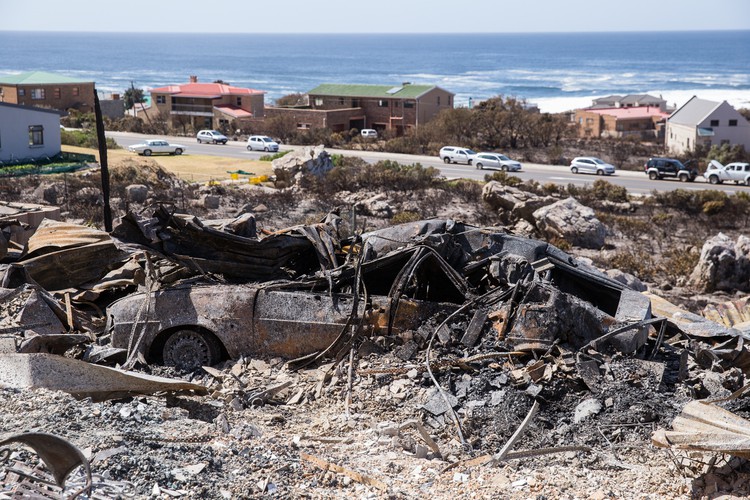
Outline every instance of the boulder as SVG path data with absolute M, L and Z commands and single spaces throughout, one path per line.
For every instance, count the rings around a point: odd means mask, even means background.
M 705 292 L 712 292 L 717 290 L 732 291 L 750 291 L 750 238 L 740 234 L 736 242 L 730 237 L 723 233 L 719 233 L 705 242 L 702 248 L 698 263 L 691 274 L 689 284 Z
M 506 223 L 523 219 L 534 223 L 533 213 L 540 208 L 555 202 L 555 198 L 550 196 L 541 196 L 510 186 L 504 185 L 496 181 L 491 181 L 484 185 L 482 193 L 482 199 L 494 210 L 503 212 L 502 215 Z
M 272 161 L 272 167 L 278 183 L 283 182 L 290 186 L 298 183 L 301 177 L 307 174 L 311 174 L 317 176 L 322 176 L 333 168 L 333 161 L 323 145 L 314 147 L 308 146 L 289 153 Z
M 606 227 L 596 218 L 594 210 L 581 204 L 575 198 L 570 197 L 543 207 L 533 212 L 533 217 L 540 232 L 548 239 L 562 239 L 576 246 L 593 249 L 601 249 L 604 245 L 606 233 Z
M 648 288 L 640 279 L 633 275 L 629 273 L 624 272 L 618 269 L 609 269 L 604 272 L 611 278 L 625 285 L 629 288 L 636 291 L 642 292 L 647 290 Z
M 200 197 L 200 202 L 203 207 L 207 209 L 218 209 L 220 205 L 221 198 L 217 195 L 205 194 Z
M 145 185 L 139 184 L 133 184 L 126 187 L 126 192 L 127 198 L 130 202 L 137 203 L 145 203 L 148 197 L 149 188 Z

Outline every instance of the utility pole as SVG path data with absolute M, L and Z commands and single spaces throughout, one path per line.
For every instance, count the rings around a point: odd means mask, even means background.
M 110 203 L 110 190 L 106 140 L 104 126 L 98 93 L 95 89 L 94 95 L 95 99 L 95 115 L 98 145 L 100 160 L 103 203 L 103 212 L 105 231 L 109 233 L 113 230 L 112 223 L 112 217 Z

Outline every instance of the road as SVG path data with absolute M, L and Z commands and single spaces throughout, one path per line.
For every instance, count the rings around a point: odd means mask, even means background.
M 669 191 L 677 189 L 696 190 L 710 189 L 723 191 L 729 194 L 742 191 L 750 193 L 750 188 L 728 184 L 722 185 L 709 185 L 702 176 L 691 183 L 683 183 L 672 179 L 652 181 L 642 172 L 618 170 L 616 174 L 604 178 L 613 184 L 623 186 L 632 194 L 649 194 L 653 191 Z M 488 170 L 479 170 L 467 165 L 446 165 L 436 156 L 411 155 L 381 152 L 328 149 L 329 153 L 360 157 L 369 163 L 375 163 L 382 160 L 393 160 L 403 164 L 412 164 L 417 163 L 439 169 L 445 178 L 463 178 L 483 180 L 485 175 L 493 173 Z M 511 174 L 525 180 L 535 180 L 541 184 L 552 183 L 562 185 L 572 184 L 581 187 L 591 183 L 599 177 L 592 175 L 572 174 L 567 166 L 560 166 L 530 163 L 523 163 L 523 171 Z M 186 154 L 193 154 L 255 160 L 269 153 L 247 151 L 245 142 L 229 141 L 226 145 L 198 144 L 195 138 L 165 136 L 159 137 L 188 147 Z M 143 141 L 147 136 L 139 134 L 123 132 L 107 132 L 107 136 L 111 137 L 124 148 Z M 283 144 L 282 149 L 298 149 L 303 147 Z

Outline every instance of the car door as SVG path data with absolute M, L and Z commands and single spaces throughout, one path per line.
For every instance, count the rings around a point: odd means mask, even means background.
M 580 168 L 579 170 L 585 173 L 596 173 L 596 166 L 594 162 L 592 160 L 588 159 L 584 159 L 580 160 Z

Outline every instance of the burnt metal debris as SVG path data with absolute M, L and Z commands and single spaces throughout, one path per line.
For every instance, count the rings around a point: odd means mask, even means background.
M 525 364 L 506 364 L 509 381 L 534 399 L 555 373 L 573 374 L 593 395 L 619 373 L 628 380 L 650 379 L 656 387 L 688 380 L 694 368 L 738 377 L 715 390 L 698 380 L 692 386 L 696 397 L 714 396 L 750 373 L 747 329 L 731 326 L 745 320 L 739 303 L 713 310 L 715 321 L 689 313 L 657 297 L 638 292 L 548 243 L 511 234 L 502 228 L 479 227 L 450 220 L 423 220 L 342 238 L 342 221 L 334 212 L 317 224 L 301 225 L 273 232 L 259 231 L 251 215 L 230 220 L 208 221 L 160 207 L 148 216 L 129 213 L 111 235 L 64 223 L 44 223 L 21 255 L 0 263 L 0 344 L 6 384 L 62 390 L 98 400 L 138 393 L 206 392 L 199 384 L 138 376 L 90 364 L 119 362 L 126 368 L 160 362 L 188 373 L 227 359 L 279 357 L 293 369 L 348 360 L 350 392 L 354 357 L 391 350 L 406 363 L 424 351 L 424 366 L 407 368 L 430 377 L 437 391 L 424 408 L 430 419 L 454 423 L 462 444 L 468 447 L 455 411 L 456 397 L 443 387 L 434 372 L 458 368 L 470 371 L 480 364 L 510 356 L 526 360 Z M 256 393 L 247 391 L 235 404 L 263 405 L 276 393 L 270 388 Z M 666 446 L 690 441 L 669 433 L 659 438 Z M 602 410 L 596 400 L 576 418 L 584 419 Z M 708 445 L 705 449 L 745 453 L 744 444 L 726 448 Z M 90 363 L 48 354 L 65 352 Z M 33 368 L 44 375 L 17 378 Z M 62 371 L 68 374 L 63 381 L 47 375 Z M 359 370 L 358 375 L 390 373 Z M 299 391 L 290 400 L 304 397 Z

